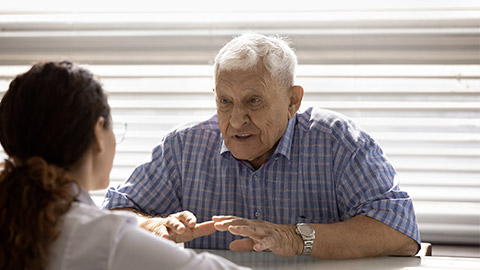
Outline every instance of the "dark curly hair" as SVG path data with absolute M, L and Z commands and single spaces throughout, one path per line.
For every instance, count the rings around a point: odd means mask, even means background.
M 3 169 L 0 173 L 0 269 L 42 269 L 46 268 L 49 248 L 60 232 L 60 219 L 68 210 L 79 190 L 78 182 L 65 174 L 76 165 L 94 141 L 94 127 L 100 116 L 105 118 L 105 128 L 109 127 L 110 111 L 105 94 L 98 80 L 87 70 L 68 61 L 38 63 L 27 72 L 16 77 L 11 83 L 0 104 L 0 142 L 8 156 L 3 165 Z

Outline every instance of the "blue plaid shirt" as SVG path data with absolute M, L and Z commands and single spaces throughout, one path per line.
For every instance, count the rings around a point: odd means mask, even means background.
M 195 214 L 199 222 L 210 220 L 213 215 L 233 215 L 250 219 L 259 219 L 279 224 L 314 223 L 333 223 L 347 220 L 357 215 L 364 215 L 379 220 L 421 243 L 411 197 L 399 189 L 396 173 L 379 146 L 372 138 L 342 115 L 330 111 L 309 108 L 291 119 L 284 134 L 272 156 L 256 171 L 249 163 L 235 159 L 223 142 L 216 115 L 205 122 L 175 130 L 164 137 L 162 141 L 153 151 L 151 161 L 138 166 L 124 184 L 108 190 L 104 203 L 104 208 L 134 208 L 153 216 L 165 216 L 180 211 L 187 210 Z M 228 249 L 229 243 L 239 237 L 226 232 L 217 232 L 212 235 L 198 238 L 184 245 L 190 248 Z

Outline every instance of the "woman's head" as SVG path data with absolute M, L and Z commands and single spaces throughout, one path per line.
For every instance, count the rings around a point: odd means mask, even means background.
M 68 210 L 79 190 L 74 188 L 74 184 L 81 185 L 89 189 L 104 188 L 108 185 L 108 176 L 112 165 L 115 148 L 115 140 L 111 127 L 110 109 L 101 85 L 89 71 L 69 62 L 48 62 L 34 65 L 29 71 L 16 77 L 11 83 L 0 104 L 0 141 L 9 158 L 5 162 L 0 174 L 0 237 L 6 241 L 0 241 L 0 269 L 42 269 L 46 268 L 49 247 L 60 233 L 59 221 Z
M 47 163 L 52 164 L 67 170 L 77 162 L 92 144 L 95 138 L 94 127 L 99 118 L 103 116 L 105 128 L 109 128 L 111 124 L 110 117 L 110 111 L 105 94 L 98 80 L 87 70 L 69 62 L 48 62 L 34 65 L 29 71 L 16 77 L 11 83 L 9 88 L 0 104 L 0 141 L 5 151 L 9 156 L 22 161 L 35 156 L 42 157 Z

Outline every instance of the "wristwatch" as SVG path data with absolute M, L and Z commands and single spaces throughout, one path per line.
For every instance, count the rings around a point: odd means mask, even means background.
M 312 250 L 315 237 L 315 231 L 309 224 L 305 223 L 299 223 L 297 224 L 296 225 L 296 233 L 302 237 L 304 244 L 302 255 L 308 255 L 310 254 Z

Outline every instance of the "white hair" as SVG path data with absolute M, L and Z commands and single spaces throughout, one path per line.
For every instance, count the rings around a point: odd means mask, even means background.
M 245 70 L 253 68 L 261 61 L 267 72 L 282 86 L 287 88 L 293 86 L 295 78 L 295 71 L 297 63 L 297 58 L 293 50 L 284 39 L 278 37 L 261 35 L 254 33 L 245 33 L 233 39 L 229 42 L 220 50 L 215 59 L 214 68 L 215 81 L 221 71 L 241 70 Z

